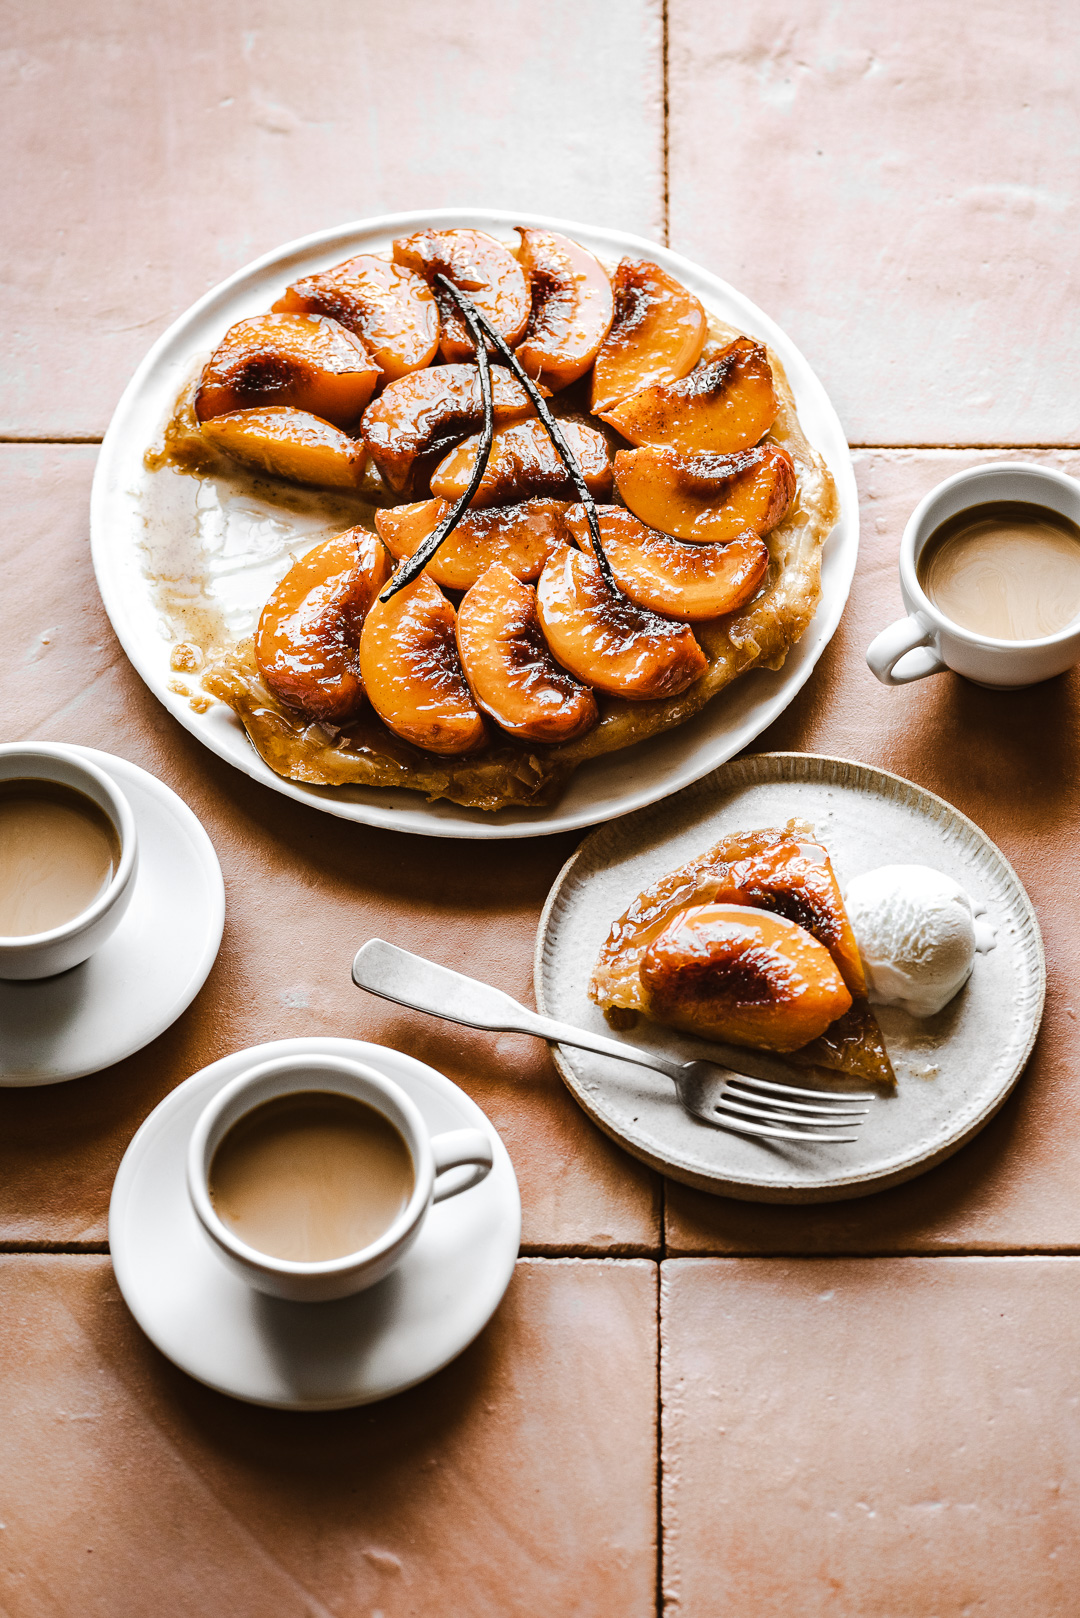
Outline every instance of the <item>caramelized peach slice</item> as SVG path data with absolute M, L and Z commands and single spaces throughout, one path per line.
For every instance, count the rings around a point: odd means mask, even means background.
M 271 404 L 287 405 L 310 413 L 343 428 L 354 426 L 372 394 L 380 373 L 361 340 L 334 320 L 307 314 L 268 314 L 239 322 L 230 329 L 205 366 L 194 399 L 195 412 L 200 422 L 228 413 Z
M 506 567 L 494 563 L 467 593 L 458 610 L 456 633 L 461 664 L 478 705 L 505 730 L 524 740 L 540 743 L 557 743 L 571 740 L 596 726 L 599 716 L 593 692 L 566 673 L 553 661 L 541 631 L 534 589 L 516 579 Z
M 402 492 L 437 458 L 443 457 L 453 444 L 482 424 L 484 415 L 478 368 L 474 365 L 443 365 L 413 373 L 387 386 L 365 411 L 361 425 L 361 437 L 385 481 L 396 492 Z M 494 413 L 497 424 L 518 421 L 532 413 L 533 407 L 523 386 L 502 367 L 493 367 L 491 375 Z
M 538 612 L 545 637 L 556 660 L 579 680 L 609 694 L 640 701 L 678 695 L 706 671 L 707 661 L 688 625 L 662 618 L 610 590 L 593 555 L 568 548 L 557 553 L 547 562 L 537 587 Z
M 688 544 L 648 528 L 623 506 L 598 507 L 602 543 L 619 588 L 637 604 L 667 616 L 695 621 L 712 619 L 736 610 L 751 597 L 765 576 L 770 556 L 764 541 L 752 534 L 743 534 L 727 544 Z M 592 551 L 592 542 L 584 507 L 578 504 L 568 509 L 567 522 L 580 549 Z
M 760 535 L 773 529 L 785 516 L 797 487 L 793 463 L 786 450 L 774 443 L 766 443 L 734 455 L 683 455 L 671 449 L 649 447 L 617 452 L 614 465 L 615 483 L 628 508 L 648 526 L 683 539 L 699 541 L 728 541 L 747 531 Z
M 710 904 L 686 909 L 649 945 L 639 966 L 647 1014 L 654 1019 L 705 1037 L 783 1053 L 796 1051 L 818 1037 L 851 1007 L 852 998 L 828 951 L 803 928 L 783 917 L 737 905 Z
M 597 354 L 593 375 L 591 410 L 596 414 L 610 410 L 617 402 L 648 387 L 673 381 L 690 373 L 700 357 L 707 333 L 706 314 L 699 300 L 680 283 L 654 263 L 623 258 L 613 277 L 614 316 L 610 330 Z
M 377 714 L 394 734 L 417 746 L 441 755 L 463 754 L 482 746 L 486 738 L 484 721 L 475 704 L 461 668 L 456 648 L 454 608 L 431 578 L 423 574 L 384 603 L 377 599 L 366 616 L 360 642 L 360 669 L 365 691 Z
M 682 451 L 730 454 L 756 445 L 774 423 L 779 408 L 765 346 L 739 336 L 715 358 L 677 381 L 655 385 L 626 398 L 612 409 L 600 412 L 603 419 L 634 445 L 668 445 Z
M 366 454 L 363 444 L 321 418 L 290 406 L 269 406 L 258 409 L 246 409 L 215 417 L 202 424 L 202 437 L 212 446 L 245 465 L 294 482 L 321 487 L 358 488 L 363 476 Z
M 530 419 L 496 431 L 485 471 L 471 504 L 474 508 L 511 503 L 537 494 L 571 499 L 576 491 L 565 466 L 541 423 Z M 609 448 L 602 434 L 593 429 L 565 421 L 560 424 L 571 452 L 577 461 L 590 492 L 602 497 L 610 492 L 612 474 Z M 476 461 L 482 435 L 476 434 L 452 451 L 437 467 L 431 478 L 431 493 L 454 502 L 466 492 Z
M 438 349 L 440 326 L 438 307 L 425 280 L 409 268 L 372 256 L 362 255 L 290 285 L 273 307 L 275 312 L 308 313 L 330 317 L 358 336 L 365 344 L 386 380 L 392 381 L 429 364 Z
M 506 506 L 469 511 L 442 544 L 425 570 L 442 589 L 466 590 L 474 586 L 492 564 L 498 562 L 520 581 L 534 582 L 549 556 L 569 542 L 570 535 L 565 520 L 568 503 L 537 498 Z M 376 527 L 388 550 L 397 561 L 411 555 L 452 509 L 448 501 L 437 499 L 375 512 Z
M 274 590 L 263 609 L 255 639 L 255 661 L 268 688 L 283 704 L 319 719 L 341 725 L 356 717 L 363 703 L 358 648 L 364 617 L 389 574 L 388 554 L 378 537 L 363 527 L 354 527 L 317 545 L 296 562 Z
M 393 242 L 394 261 L 419 273 L 433 287 L 442 317 L 441 351 L 445 360 L 452 362 L 474 358 L 474 345 L 457 307 L 435 284 L 435 277 L 440 273 L 466 294 L 510 345 L 517 343 L 525 331 L 530 311 L 530 296 L 525 274 L 510 250 L 487 233 L 478 230 L 457 228 L 444 230 L 429 229 Z
M 565 236 L 555 232 L 519 227 L 521 245 L 519 259 L 531 287 L 531 310 L 528 325 L 516 356 L 530 376 L 554 392 L 581 377 L 593 362 L 611 324 L 614 307 L 610 279 L 593 255 Z

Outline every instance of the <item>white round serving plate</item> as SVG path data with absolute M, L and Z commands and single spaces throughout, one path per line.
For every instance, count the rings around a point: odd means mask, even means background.
M 151 690 L 181 724 L 220 757 L 282 794 L 355 822 L 421 834 L 471 839 L 528 838 L 580 828 L 652 803 L 700 777 L 747 745 L 782 712 L 800 690 L 837 627 L 850 587 L 858 551 L 858 501 L 850 455 L 842 427 L 822 385 L 800 352 L 773 321 L 729 284 L 676 254 L 636 235 L 536 215 L 477 209 L 440 209 L 380 216 L 307 236 L 277 249 L 236 273 L 195 303 L 150 349 L 117 406 L 97 463 L 91 505 L 92 558 L 104 604 L 124 650 Z M 519 223 L 563 231 L 609 261 L 627 254 L 647 256 L 679 278 L 718 318 L 768 343 L 783 361 L 805 435 L 826 461 L 836 482 L 841 514 L 822 555 L 822 598 L 814 619 L 780 672 L 755 671 L 741 677 L 687 724 L 622 751 L 591 761 L 576 771 L 559 801 L 549 809 L 506 809 L 490 814 L 394 789 L 315 788 L 278 777 L 256 754 L 235 714 L 216 703 L 203 715 L 193 710 L 169 664 L 171 644 L 146 566 L 147 520 L 144 504 L 151 479 L 185 474 L 146 471 L 143 455 L 155 442 L 194 366 L 236 321 L 265 311 L 290 282 L 360 253 L 388 251 L 394 238 L 429 225 L 478 227 L 510 241 Z M 250 554 L 220 555 L 218 582 L 242 618 L 256 614 L 283 568 L 271 564 L 290 548 L 302 549 L 338 525 L 298 520 L 295 534 L 283 528 L 281 510 L 267 504 Z M 215 498 L 197 520 L 212 527 L 228 520 L 229 491 L 219 479 Z M 247 490 L 240 496 L 249 525 L 254 501 Z
M 166 1097 L 135 1134 L 117 1173 L 110 1204 L 109 1241 L 118 1286 L 138 1324 L 156 1347 L 184 1372 L 218 1391 L 252 1403 L 294 1410 L 336 1409 L 367 1403 L 401 1392 L 435 1373 L 464 1350 L 491 1318 L 511 1278 L 519 1246 L 521 1210 L 515 1174 L 500 1138 L 480 1108 L 445 1076 L 405 1054 L 366 1042 L 335 1037 L 278 1041 L 229 1055 L 192 1076 Z M 208 1100 L 243 1070 L 276 1057 L 318 1054 L 348 1057 L 368 1064 L 399 1084 L 416 1103 L 431 1133 L 465 1127 L 482 1129 L 492 1141 L 494 1168 L 478 1186 L 433 1206 L 413 1247 L 391 1275 L 362 1293 L 337 1302 L 300 1304 L 269 1297 L 249 1287 L 220 1262 L 196 1219 L 186 1188 L 185 1159 L 193 1128 Z
M 219 951 L 224 924 L 225 898 L 221 869 L 209 838 L 193 812 L 172 790 L 142 769 L 121 758 L 90 748 L 72 749 L 105 771 L 126 794 L 137 826 L 139 861 L 131 903 L 115 932 L 86 962 L 52 978 L 25 982 L 0 981 L 0 1087 L 41 1086 L 74 1079 L 115 1064 L 145 1046 L 176 1021 L 202 987 Z
M 588 999 L 588 981 L 611 924 L 645 886 L 730 833 L 806 818 L 827 847 L 842 888 L 857 874 L 887 863 L 926 864 L 953 876 L 986 911 L 997 932 L 997 947 L 977 956 L 972 977 L 956 998 L 933 1019 L 916 1019 L 894 1008 L 876 1008 L 898 1081 L 895 1093 L 875 1100 L 854 1144 L 764 1142 L 709 1127 L 683 1111 L 663 1075 L 561 1046 L 554 1057 L 566 1084 L 595 1123 L 649 1166 L 700 1189 L 750 1201 L 811 1202 L 856 1197 L 902 1182 L 946 1159 L 984 1126 L 1005 1101 L 1029 1057 L 1042 1016 L 1046 970 L 1036 913 L 1010 864 L 979 828 L 942 799 L 899 777 L 852 761 L 779 752 L 733 760 L 670 799 L 596 830 L 567 863 L 550 893 L 538 931 L 535 971 L 536 1004 L 547 1015 L 612 1036 L 601 1011 Z M 694 1038 L 641 1020 L 625 1037 L 635 1044 L 686 1060 L 708 1053 Z

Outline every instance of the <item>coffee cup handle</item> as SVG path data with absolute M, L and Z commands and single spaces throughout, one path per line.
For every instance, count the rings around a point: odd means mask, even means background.
M 947 670 L 948 665 L 930 648 L 935 632 L 933 626 L 917 614 L 913 614 L 893 624 L 875 638 L 866 651 L 867 664 L 878 680 L 887 685 L 901 685 Z M 897 670 L 896 665 L 907 656 L 909 661 L 903 670 Z
M 464 1129 L 442 1133 L 431 1138 L 436 1178 L 432 1201 L 438 1202 L 458 1194 L 475 1186 L 485 1178 L 493 1166 L 493 1154 L 490 1139 L 479 1129 Z M 439 1183 L 443 1173 L 460 1167 L 471 1167 L 471 1173 Z

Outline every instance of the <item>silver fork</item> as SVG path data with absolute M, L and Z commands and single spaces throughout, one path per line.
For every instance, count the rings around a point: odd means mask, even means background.
M 722 1063 L 701 1060 L 683 1063 L 547 1017 L 526 1008 L 503 992 L 375 938 L 356 952 L 351 976 L 358 987 L 404 1006 L 471 1027 L 531 1035 L 658 1071 L 673 1081 L 679 1101 L 687 1112 L 708 1124 L 748 1135 L 804 1141 L 854 1142 L 858 1136 L 835 1131 L 858 1128 L 876 1097 L 871 1094 L 844 1094 L 798 1088 L 785 1081 L 790 1070 L 780 1059 L 724 1045 L 713 1045 Z

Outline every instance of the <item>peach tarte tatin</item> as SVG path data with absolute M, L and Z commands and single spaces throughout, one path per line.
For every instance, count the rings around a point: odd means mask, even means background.
M 818 606 L 821 546 L 839 514 L 832 477 L 802 433 L 782 368 L 763 344 L 722 326 L 673 275 L 648 260 L 625 258 L 613 269 L 559 232 L 521 227 L 516 248 L 473 229 L 426 229 L 394 242 L 391 255 L 364 254 L 284 286 L 271 311 L 230 328 L 168 425 L 164 459 L 203 475 L 219 454 L 255 471 L 312 487 L 354 492 L 360 525 L 298 558 L 277 585 L 253 639 L 207 651 L 203 687 L 238 712 L 257 751 L 279 775 L 314 784 L 406 787 L 483 809 L 550 803 L 578 764 L 682 723 L 750 667 L 779 668 Z M 489 426 L 476 344 L 490 353 Z M 446 523 L 456 523 L 424 565 Z

